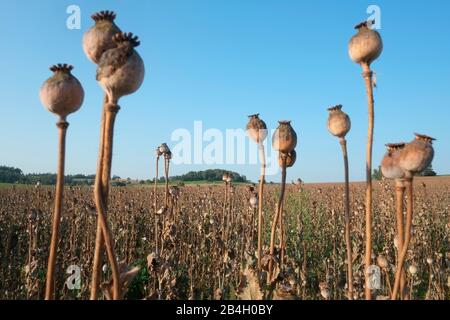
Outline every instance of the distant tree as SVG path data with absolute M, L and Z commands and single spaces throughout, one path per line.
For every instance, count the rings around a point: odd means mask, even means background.
M 431 164 L 419 175 L 422 176 L 435 176 L 437 175 L 435 171 L 433 169 Z
M 0 166 L 0 182 L 3 183 L 9 183 L 22 182 L 23 178 L 24 178 L 22 170 L 16 168 L 4 166 Z
M 374 169 L 373 171 L 372 178 L 374 180 L 381 180 L 382 178 L 381 166 L 379 166 L 378 169 Z

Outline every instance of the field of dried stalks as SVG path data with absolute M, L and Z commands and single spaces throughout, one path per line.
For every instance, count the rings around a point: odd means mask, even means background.
M 224 185 L 182 187 L 178 196 L 171 196 L 167 211 L 155 213 L 153 188 L 111 188 L 108 217 L 115 239 L 115 248 L 119 259 L 124 261 L 123 266 L 139 266 L 140 270 L 129 286 L 125 297 L 129 299 L 212 299 L 267 298 L 270 291 L 273 299 L 346 299 L 346 276 L 343 208 L 344 184 L 315 184 L 301 186 L 288 184 L 284 207 L 286 254 L 281 271 L 276 262 L 274 279 L 266 286 L 259 286 L 256 279 L 257 209 L 250 206 L 249 199 L 251 195 L 246 186 L 234 186 L 226 203 Z M 54 199 L 54 188 L 6 188 L 0 188 L 0 299 L 40 299 L 44 297 L 46 265 L 51 232 L 51 221 Z M 407 299 L 450 299 L 450 177 L 418 178 L 415 182 L 415 202 L 414 233 L 406 264 Z M 62 299 L 88 299 L 97 224 L 95 207 L 91 189 L 87 187 L 66 187 L 65 200 L 57 259 L 56 280 L 57 296 Z M 392 181 L 374 182 L 373 264 L 381 267 L 381 287 L 372 293 L 379 299 L 388 298 L 393 283 L 397 254 L 395 243 L 395 191 Z M 364 299 L 364 184 L 351 184 L 351 204 L 355 299 Z M 270 224 L 279 192 L 279 185 L 267 185 L 264 202 L 264 253 L 269 251 Z M 67 269 L 70 265 L 80 267 L 80 289 L 69 290 L 65 283 L 69 276 Z M 109 284 L 111 271 L 105 266 L 102 271 L 103 289 Z M 164 191 L 158 190 L 159 202 L 164 200 Z M 267 255 L 263 261 L 263 267 L 267 269 Z

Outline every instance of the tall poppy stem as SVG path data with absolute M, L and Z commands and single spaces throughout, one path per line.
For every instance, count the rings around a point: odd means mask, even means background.
M 102 247 L 104 241 L 109 262 L 111 267 L 113 282 L 113 299 L 117 300 L 121 298 L 120 281 L 120 277 L 117 259 L 114 250 L 114 243 L 110 229 L 106 218 L 108 204 L 107 199 L 109 188 L 109 182 L 110 178 L 112 157 L 114 124 L 117 113 L 120 107 L 115 104 L 106 103 L 104 107 L 104 127 L 101 131 L 103 134 L 103 139 L 101 139 L 101 144 L 95 183 L 94 194 L 95 202 L 98 213 L 98 221 L 97 232 L 102 231 L 96 235 L 96 244 L 95 253 L 101 255 Z M 98 278 L 100 271 L 93 268 L 93 278 L 91 292 L 91 299 L 96 299 L 94 290 L 98 290 L 98 286 L 99 280 Z M 98 261 L 94 266 L 99 267 Z M 94 283 L 95 276 L 97 282 Z
M 399 257 L 403 247 L 404 237 L 404 228 L 403 205 L 403 201 L 405 193 L 405 188 L 406 190 L 404 179 L 398 179 L 395 181 L 396 187 L 396 208 L 397 230 L 397 262 L 398 264 Z M 402 270 L 402 275 L 400 283 L 400 296 L 402 297 L 404 293 L 405 283 L 405 277 L 404 270 Z
M 352 253 L 351 230 L 350 203 L 349 178 L 349 167 L 348 162 L 347 143 L 345 138 L 341 138 L 340 142 L 343 154 L 344 163 L 345 179 L 345 238 L 347 253 L 347 272 L 348 294 L 348 299 L 351 300 L 353 299 L 353 262 Z
M 391 298 L 392 300 L 396 300 L 400 286 L 402 272 L 406 256 L 412 233 L 413 208 L 413 178 L 409 178 L 407 181 L 407 193 L 408 197 L 407 206 L 407 212 L 405 230 L 405 237 L 402 249 L 399 255 L 398 263 L 396 271 L 395 278 L 394 286 Z
M 158 253 L 158 217 L 157 210 L 158 212 L 157 201 L 157 187 L 159 171 L 159 162 L 160 156 L 157 156 L 156 163 L 156 173 L 154 187 L 154 216 L 155 214 L 154 221 L 155 245 L 155 252 Z
M 372 78 L 373 74 L 368 63 L 362 63 L 361 65 L 363 69 L 363 78 L 365 79 L 367 99 L 368 99 L 368 132 L 366 150 L 366 189 L 365 224 L 366 243 L 365 244 L 365 294 L 366 300 L 371 300 L 371 293 L 370 276 L 369 272 L 371 264 L 372 248 L 372 173 L 372 156 L 373 144 L 374 122 L 374 108 L 373 87 Z
M 282 203 L 284 198 L 286 179 L 286 163 L 287 157 L 283 153 L 282 158 L 282 171 L 281 190 L 276 209 L 277 209 L 273 220 L 271 232 L 270 245 L 270 252 L 271 258 L 270 256 L 269 265 L 268 282 L 269 284 L 272 280 L 275 245 L 276 229 L 277 229 L 278 223 L 281 217 L 282 207 Z
M 59 233 L 61 218 L 62 204 L 63 200 L 64 182 L 65 152 L 66 138 L 66 134 L 69 123 L 63 118 L 56 124 L 59 132 L 59 142 L 58 165 L 57 178 L 55 196 L 54 211 L 52 227 L 52 233 L 48 261 L 48 265 L 46 278 L 45 299 L 48 300 L 55 300 L 55 282 L 54 277 L 57 252 L 57 247 L 59 239 Z
M 258 145 L 260 161 L 261 161 L 261 173 L 259 185 L 258 202 L 258 241 L 257 245 L 258 259 L 258 271 L 261 272 L 262 268 L 261 264 L 262 254 L 262 243 L 263 221 L 263 197 L 265 178 L 266 163 L 265 156 L 265 152 L 263 143 L 259 143 Z

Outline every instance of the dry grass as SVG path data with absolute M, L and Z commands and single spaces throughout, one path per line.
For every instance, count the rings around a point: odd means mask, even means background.
M 143 267 L 131 285 L 126 297 L 130 299 L 235 299 L 237 291 L 243 290 L 241 272 L 248 272 L 256 265 L 255 256 L 257 241 L 257 220 L 248 200 L 250 195 L 244 186 L 236 186 L 230 201 L 231 208 L 226 205 L 223 186 L 187 186 L 182 188 L 178 198 L 171 198 L 169 208 L 159 217 L 160 254 L 146 257 L 155 252 L 154 197 L 152 188 L 111 188 L 109 218 L 115 237 L 117 256 L 131 266 L 138 265 Z M 344 228 L 344 184 L 308 184 L 299 192 L 297 186 L 287 185 L 285 202 L 286 252 L 283 270 L 277 269 L 273 298 L 321 299 L 327 293 L 330 299 L 346 299 L 345 280 L 346 276 Z M 47 250 L 50 238 L 54 193 L 50 188 L 9 188 L 0 188 L 0 299 L 17 299 L 21 298 L 42 299 L 44 295 Z M 415 200 L 414 235 L 406 263 L 406 271 L 413 264 L 419 271 L 414 275 L 407 272 L 408 297 L 415 299 L 450 299 L 450 289 L 447 285 L 450 269 L 450 177 L 415 179 Z M 56 272 L 57 297 L 64 299 L 88 299 L 96 226 L 96 212 L 90 188 L 66 188 Z M 379 299 L 389 296 L 389 285 L 393 280 L 396 252 L 394 244 L 395 231 L 395 189 L 391 181 L 374 182 L 373 264 L 381 254 L 388 260 L 389 264 L 382 277 L 382 288 L 372 293 Z M 364 299 L 364 183 L 353 183 L 351 187 L 352 240 L 354 265 L 354 292 L 357 299 Z M 266 222 L 270 221 L 279 193 L 279 185 L 268 185 L 265 195 L 264 216 Z M 81 269 L 81 289 L 70 291 L 63 285 L 69 275 L 64 271 L 70 265 L 78 265 Z M 264 239 L 264 252 L 268 252 L 270 225 L 265 222 Z M 110 280 L 110 269 L 102 274 L 102 281 Z M 164 199 L 163 191 L 158 189 L 160 202 Z M 262 287 L 261 291 L 266 297 L 269 289 Z M 229 215 L 224 226 L 224 215 Z M 433 259 L 430 265 L 426 259 Z

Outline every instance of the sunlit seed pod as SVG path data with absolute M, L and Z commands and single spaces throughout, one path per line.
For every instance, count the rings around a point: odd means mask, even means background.
M 160 147 L 158 147 L 155 152 L 155 155 L 158 157 L 160 157 L 162 154 L 160 150 Z
M 350 117 L 346 113 L 342 111 L 342 105 L 337 105 L 328 109 L 329 115 L 327 122 L 327 126 L 328 130 L 332 135 L 340 138 L 344 138 L 351 128 L 351 124 Z
M 264 121 L 259 118 L 259 114 L 257 114 L 249 116 L 249 121 L 246 127 L 247 133 L 250 138 L 255 142 L 259 144 L 263 142 L 266 139 L 267 135 L 267 127 Z
M 64 119 L 70 114 L 76 112 L 82 105 L 84 98 L 84 91 L 81 84 L 76 77 L 71 74 L 71 70 L 73 70 L 73 66 L 66 64 L 58 64 L 51 67 L 50 70 L 55 74 L 45 81 L 40 90 L 40 98 L 43 105 L 51 112 Z
M 406 144 L 404 143 L 389 143 L 391 144 L 386 144 L 387 148 L 387 152 L 383 158 L 381 164 L 381 171 L 384 177 L 391 179 L 400 179 L 405 176 L 405 172 L 400 166 L 399 162 L 401 154 Z
M 383 48 L 383 44 L 382 39 L 380 35 L 376 30 L 372 30 L 370 26 L 374 21 L 370 22 L 366 21 L 359 24 L 354 28 L 358 30 L 357 34 L 352 37 L 349 43 L 349 55 L 352 60 L 356 63 L 360 64 L 364 63 L 369 65 L 381 55 Z
M 83 49 L 85 53 L 90 60 L 96 64 L 98 64 L 104 52 L 115 47 L 116 46 L 112 39 L 113 39 L 113 36 L 121 31 L 114 22 L 116 15 L 113 11 L 102 11 L 92 15 L 91 18 L 95 21 L 95 25 L 86 32 L 83 37 Z
M 124 96 L 131 94 L 137 91 L 143 83 L 145 72 L 144 62 L 135 48 L 140 45 L 139 39 L 131 33 L 118 33 L 112 38 L 117 47 L 107 50 L 102 56 L 98 65 L 96 78 L 107 95 L 109 103 L 117 104 L 119 99 Z
M 429 257 L 429 258 L 426 259 L 427 264 L 431 265 L 432 263 L 433 265 L 434 260 L 433 259 Z
M 408 269 L 409 273 L 412 275 L 416 275 L 418 271 L 417 267 L 414 265 L 410 265 Z
M 322 297 L 326 300 L 330 299 L 331 295 L 331 293 L 329 289 L 323 289 L 319 291 L 321 292 L 320 293 Z
M 279 125 L 274 134 L 272 138 L 272 145 L 275 150 L 284 153 L 288 153 L 294 150 L 297 144 L 297 135 L 295 131 L 291 125 L 291 121 L 279 121 Z
M 379 267 L 383 269 L 387 269 L 389 266 L 388 260 L 387 260 L 385 256 L 381 255 L 378 255 L 377 259 L 377 263 Z
M 397 250 L 398 248 L 398 238 L 397 234 L 394 238 L 394 246 Z
M 257 208 L 258 206 L 258 198 L 256 196 L 252 196 L 249 200 L 250 204 L 252 208 Z
M 108 269 L 108 267 L 105 263 L 102 267 L 102 269 L 103 273 L 107 273 Z
M 400 167 L 404 170 L 409 172 L 413 174 L 422 172 L 426 168 L 430 165 L 433 159 L 434 155 L 434 150 L 432 144 L 435 139 L 425 135 L 415 133 L 415 139 L 411 142 L 406 145 L 402 151 L 400 155 L 399 162 Z
M 228 181 L 229 175 L 228 173 L 223 173 L 222 180 L 226 182 Z

